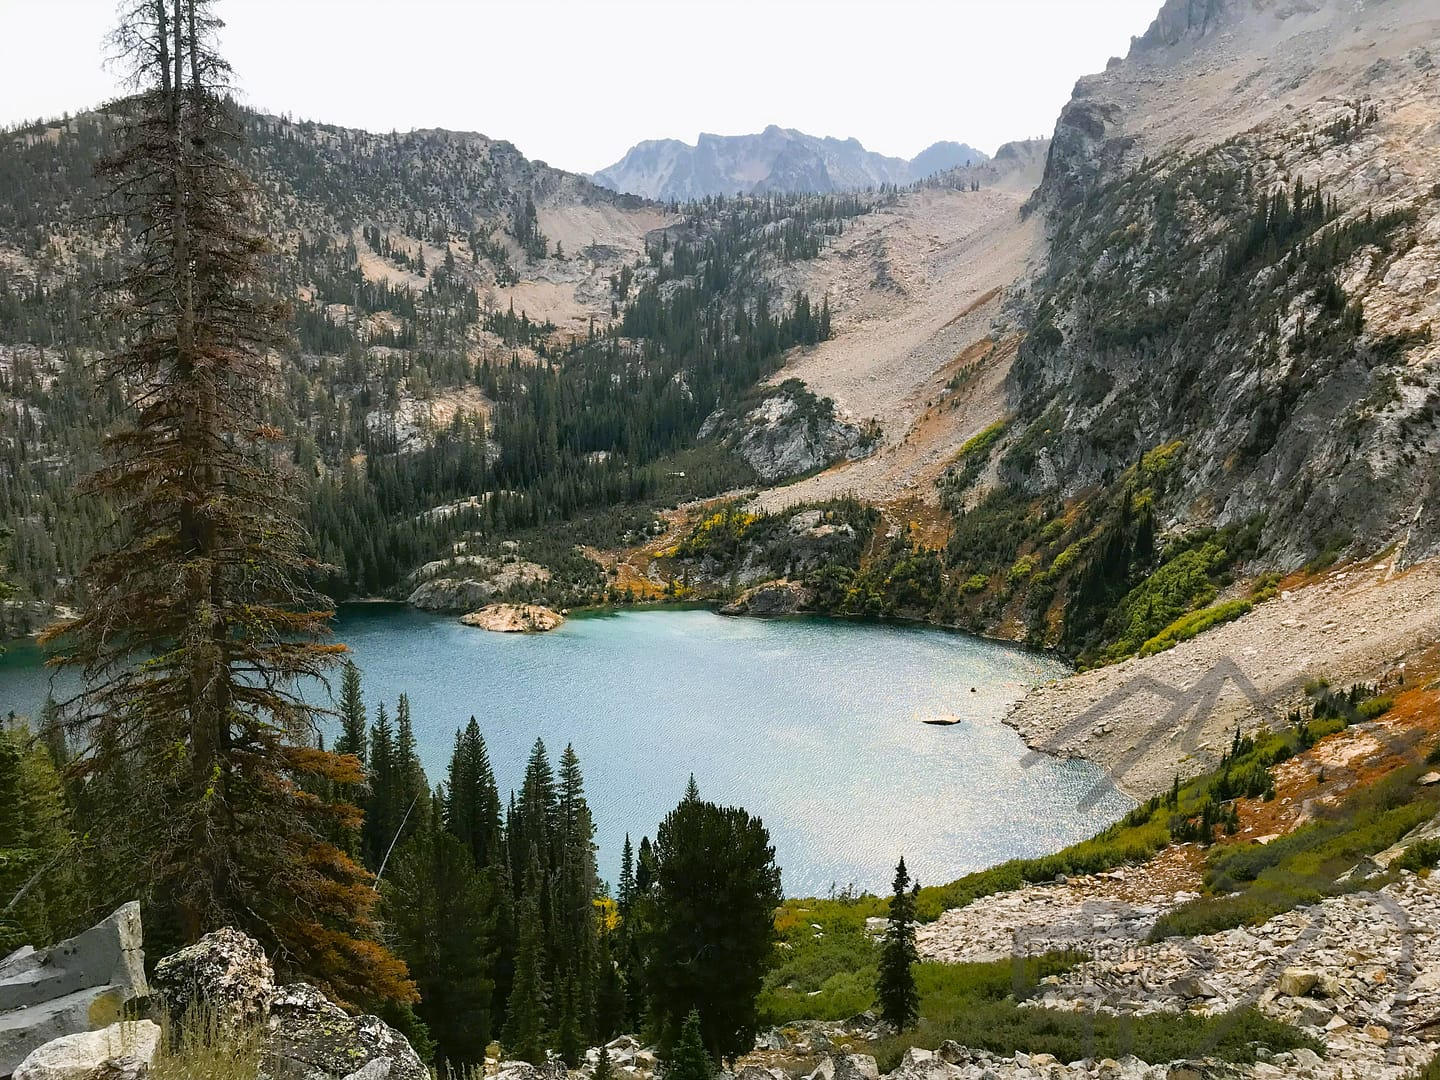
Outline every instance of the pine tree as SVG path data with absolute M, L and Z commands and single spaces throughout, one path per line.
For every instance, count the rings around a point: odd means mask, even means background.
M 651 842 L 647 836 L 642 836 L 642 840 L 639 848 L 635 873 L 636 896 L 649 896 L 653 887 L 655 875 L 655 859 Z
M 590 1032 L 594 1025 L 595 980 L 598 948 L 594 904 L 599 884 L 595 860 L 594 825 L 584 792 L 580 763 L 572 745 L 567 745 L 561 757 L 559 798 L 558 864 L 555 869 L 554 938 L 558 945 L 557 967 L 571 982 L 572 1006 L 577 1032 Z
M 496 852 L 492 864 L 485 874 L 492 884 L 494 905 L 494 953 L 491 966 L 491 977 L 494 985 L 492 1014 L 498 1019 L 507 1015 L 514 979 L 518 931 L 514 889 L 510 876 L 508 859 L 503 848 Z
M 48 632 L 63 664 L 82 670 L 87 687 L 67 722 L 86 731 L 90 751 L 81 769 L 99 780 L 95 791 L 126 794 L 88 819 L 101 892 L 113 900 L 140 895 L 189 941 L 221 925 L 241 928 L 344 1000 L 414 997 L 402 964 L 371 939 L 374 898 L 363 871 L 324 838 L 355 824 L 355 809 L 311 794 L 317 784 L 359 782 L 346 759 L 316 749 L 318 717 L 302 688 L 336 661 L 344 647 L 323 642 L 331 612 L 306 584 L 314 570 L 290 475 L 272 446 L 281 434 L 266 419 L 276 380 L 273 352 L 284 345 L 282 306 L 267 297 L 261 274 L 266 245 L 248 218 L 253 192 L 238 163 L 239 124 L 227 92 L 228 66 L 214 48 L 218 21 L 211 0 L 125 0 L 113 44 L 137 91 L 118 108 L 120 150 L 100 166 L 113 232 L 131 237 L 124 265 L 112 282 L 110 319 L 120 343 L 103 360 L 103 374 L 118 399 L 130 398 L 125 426 L 106 440 L 106 463 L 86 486 L 111 504 L 122 526 L 81 575 L 82 613 Z
M 428 1028 L 436 1045 L 439 1075 L 483 1063 L 491 1034 L 492 983 L 490 976 L 495 926 L 495 908 L 491 889 L 473 863 L 470 852 L 458 839 L 426 823 L 394 858 L 383 885 L 385 922 L 422 995 L 416 1011 Z
M 627 1020 L 628 1004 L 619 963 L 615 955 L 616 947 L 624 941 L 622 933 L 612 930 L 601 935 L 599 941 L 598 968 L 598 983 L 596 995 L 596 1011 L 594 1029 L 597 1040 L 603 1043 L 613 1038 L 623 1030 Z
M 919 1000 L 912 968 L 919 960 L 915 937 L 915 921 L 918 884 L 911 890 L 909 874 L 902 856 L 896 870 L 890 907 L 877 974 L 877 994 L 883 1018 L 899 1031 L 910 1029 L 918 1019 Z
M 507 1010 L 508 1016 L 504 1039 L 506 1048 L 518 1058 L 539 1065 L 545 1060 L 545 1040 L 549 1002 L 545 976 L 547 962 L 540 902 L 542 887 L 538 848 L 531 846 L 525 886 L 519 905 L 519 920 L 514 977 Z
M 500 853 L 501 839 L 500 800 L 487 748 L 476 719 L 472 716 L 463 731 L 457 731 L 445 797 L 445 827 L 466 845 L 478 867 L 489 867 Z
M 700 1014 L 697 1010 L 691 1009 L 684 1021 L 673 1049 L 667 1059 L 665 1074 L 666 1080 L 714 1080 L 716 1072 L 714 1062 L 706 1048 L 702 1033 L 703 1027 Z
M 512 873 L 522 895 L 529 889 L 528 863 L 533 849 L 539 870 L 538 880 L 542 889 L 549 878 L 549 872 L 554 863 L 553 841 L 558 815 L 558 802 L 554 775 L 543 741 L 537 738 L 528 761 L 517 804 L 512 809 L 507 825 L 512 861 Z
M 427 808 L 421 805 L 430 793 L 428 781 L 418 756 L 408 695 L 400 693 L 396 710 L 396 734 L 394 768 L 396 789 L 395 804 L 399 813 L 399 820 L 396 825 L 397 843 L 402 842 L 414 834 L 419 825 L 420 817 Z
M 368 720 L 363 698 L 359 668 L 347 658 L 342 671 L 341 692 L 339 711 L 343 734 L 337 739 L 334 749 L 337 754 L 354 754 L 363 765 L 367 759 L 367 730 Z
M 365 866 L 377 871 L 395 836 L 399 824 L 394 735 L 384 703 L 379 702 L 369 736 L 369 766 L 367 775 L 369 790 L 364 804 L 365 816 L 362 831 L 362 849 Z
M 560 997 L 556 1039 L 558 1052 L 562 1060 L 573 1068 L 578 1066 L 583 1045 L 580 993 L 575 975 L 571 974 L 564 979 Z
M 629 834 L 626 833 L 622 850 L 621 871 L 618 886 L 618 908 L 622 919 L 628 917 L 636 893 L 634 851 Z
M 756 1002 L 774 943 L 774 914 L 782 899 L 780 879 L 768 833 L 762 822 L 739 808 L 725 807 L 687 797 L 662 822 L 654 845 L 655 881 L 653 898 L 647 903 L 653 923 L 648 927 L 645 974 L 652 1015 L 663 1045 L 673 1045 L 681 1025 L 692 1008 L 701 1011 L 703 1041 L 714 1059 L 732 1058 L 751 1049 L 758 1026 Z

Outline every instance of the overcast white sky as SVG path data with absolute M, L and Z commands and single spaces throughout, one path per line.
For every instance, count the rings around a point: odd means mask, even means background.
M 575 171 L 597 171 L 641 139 L 671 137 L 693 142 L 697 133 L 746 134 L 773 122 L 819 135 L 854 136 L 871 149 L 908 158 L 939 138 L 966 141 L 990 153 L 1003 141 L 1048 133 L 1075 80 L 1127 50 L 1130 37 L 1144 32 L 1162 0 L 380 0 L 222 0 L 217 9 L 228 25 L 221 40 L 246 103 L 269 111 L 380 131 L 429 127 L 479 131 L 515 143 L 526 155 Z M 114 21 L 116 0 L 0 0 L 0 124 L 82 110 L 115 93 L 115 79 L 102 65 L 104 36 Z

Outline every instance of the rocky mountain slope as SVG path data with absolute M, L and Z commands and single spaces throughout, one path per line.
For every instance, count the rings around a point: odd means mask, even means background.
M 740 193 L 787 192 L 823 193 L 913 183 L 953 168 L 984 164 L 989 156 L 963 143 L 944 141 L 933 144 L 910 161 L 869 152 L 855 139 L 822 138 L 772 125 L 756 135 L 725 136 L 702 133 L 694 146 L 673 139 L 644 141 L 631 148 L 619 161 L 593 174 L 594 182 L 607 188 L 662 201 L 685 200 Z
M 1440 550 L 1440 220 L 1440 10 L 1422 0 L 1198 3 L 1171 0 L 1125 60 L 1081 82 L 1061 117 L 1036 205 L 1051 235 L 1051 265 L 1030 300 L 1030 335 L 1010 385 L 1023 447 L 1001 469 L 1025 490 L 1070 496 L 1110 482 L 1143 452 L 1172 440 L 1184 443 L 1180 480 L 1161 498 L 1162 532 L 1264 519 L 1259 561 L 1284 569 L 1322 552 L 1408 543 L 1411 559 Z

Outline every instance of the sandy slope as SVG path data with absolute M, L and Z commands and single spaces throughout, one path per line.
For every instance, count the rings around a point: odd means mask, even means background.
M 767 510 L 851 492 L 878 503 L 912 495 L 933 504 L 937 496 L 933 482 L 968 437 L 1004 415 L 1003 383 L 1015 345 L 1000 313 L 1006 289 L 1023 276 L 1042 250 L 1039 223 L 1019 220 L 1023 195 L 1007 191 L 962 192 L 927 190 L 904 195 L 898 205 L 861 219 L 796 283 L 815 296 L 827 294 L 836 313 L 835 337 L 817 347 L 796 352 L 773 381 L 796 377 L 859 418 L 879 420 L 883 434 L 878 453 L 800 482 L 760 494 L 754 504 Z M 962 367 L 970 370 L 957 392 L 945 395 L 946 384 Z

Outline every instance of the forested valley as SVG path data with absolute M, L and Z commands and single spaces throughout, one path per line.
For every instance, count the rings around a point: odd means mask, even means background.
M 490 549 L 505 537 L 530 536 L 561 562 L 577 542 L 610 545 L 649 526 L 654 506 L 743 484 L 754 476 L 735 454 L 695 443 L 704 418 L 776 369 L 785 350 L 829 333 L 828 307 L 776 286 L 777 268 L 818 255 L 825 241 L 885 198 L 878 195 L 721 198 L 673 208 L 675 224 L 653 231 L 642 255 L 622 264 L 612 249 L 566 251 L 539 231 L 536 199 L 607 205 L 623 198 L 527 161 L 506 144 L 440 133 L 377 136 L 241 111 L 241 163 L 259 178 L 255 200 L 272 248 L 261 264 L 266 286 L 289 303 L 288 334 L 271 347 L 281 375 L 279 392 L 265 402 L 265 422 L 286 433 L 285 459 L 304 488 L 304 516 L 320 563 L 313 582 L 334 599 L 402 594 L 408 574 L 430 560 Z M 76 481 L 96 465 L 103 434 L 125 413 L 125 391 L 96 377 L 96 358 L 116 345 L 121 329 L 95 316 L 96 292 L 112 277 L 130 242 L 104 215 L 107 197 L 92 168 L 115 144 L 118 119 L 114 109 L 8 131 L 0 165 L 0 234 L 19 254 L 0 269 L 0 392 L 5 395 L 0 513 L 11 528 L 7 564 L 22 597 L 50 604 L 84 600 L 77 574 L 112 522 L 103 500 L 74 497 Z M 494 291 L 516 281 L 518 263 L 532 272 L 579 263 L 616 266 L 605 282 L 609 311 L 577 334 L 499 302 Z M 603 597 L 604 586 L 579 573 L 570 602 Z M 20 608 L 13 631 L 35 630 L 44 619 Z

